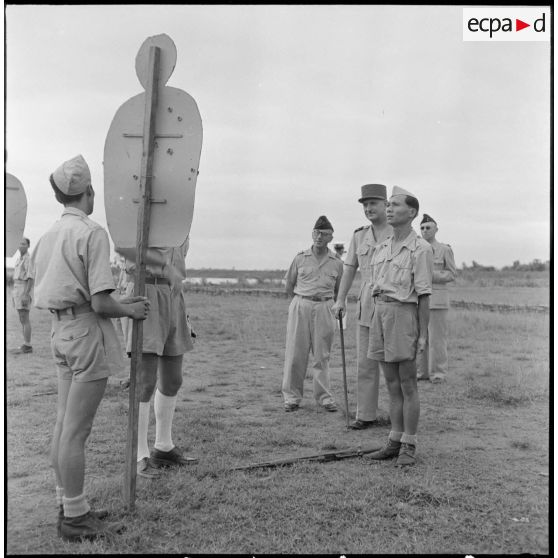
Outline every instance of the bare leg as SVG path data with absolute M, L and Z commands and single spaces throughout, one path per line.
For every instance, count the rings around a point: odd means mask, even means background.
M 399 375 L 399 369 L 400 363 L 396 363 L 380 362 L 380 367 L 384 375 L 390 398 L 390 413 L 391 427 L 394 432 L 404 432 L 404 401 L 402 388 Z
M 416 365 L 414 360 L 399 362 L 399 370 L 400 384 L 404 399 L 403 405 L 404 427 L 402 431 L 406 434 L 413 435 L 417 432 L 420 411 L 419 394 L 418 396 Z
M 85 443 L 90 433 L 95 415 L 105 390 L 107 378 L 88 382 L 72 382 L 67 398 L 66 407 L 61 434 L 59 439 L 58 460 L 58 468 L 66 498 L 74 498 L 83 494 L 85 462 Z
M 22 326 L 22 330 L 24 342 L 24 344 L 30 346 L 31 344 L 31 333 L 32 333 L 28 310 L 18 310 L 19 319 Z
M 63 487 L 62 477 L 61 479 L 58 463 L 60 434 L 61 435 L 64 418 L 66 410 L 66 404 L 70 388 L 72 383 L 72 379 L 58 379 L 58 386 L 57 416 L 56 420 L 51 447 L 51 464 L 55 472 L 57 487 Z
M 159 358 L 160 370 L 158 388 L 164 396 L 174 396 L 178 393 L 183 381 L 182 367 L 183 359 L 183 355 L 179 355 L 177 356 L 163 356 Z

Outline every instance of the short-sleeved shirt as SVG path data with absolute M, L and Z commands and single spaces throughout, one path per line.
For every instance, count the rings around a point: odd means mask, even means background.
M 33 252 L 31 259 L 35 274 L 35 306 L 44 309 L 62 309 L 72 306 L 78 306 L 91 301 L 92 295 L 107 291 L 114 291 L 115 285 L 109 261 L 110 249 L 108 234 L 100 225 L 89 219 L 83 211 L 73 207 L 66 207 L 61 217 L 38 242 Z
M 392 253 L 392 236 L 390 236 L 377 247 L 371 262 L 372 274 L 372 296 L 379 294 L 384 294 L 403 303 L 418 303 L 418 295 L 432 294 L 433 251 L 429 243 L 417 235 L 412 229 L 408 236 L 398 248 Z
M 334 297 L 339 285 L 340 280 L 343 272 L 343 262 L 330 250 L 328 250 L 327 256 L 319 262 L 311 248 L 298 253 L 295 257 L 285 276 L 286 285 L 293 285 L 293 290 L 295 294 L 302 296 Z
M 456 274 L 456 269 L 453 252 L 449 245 L 435 241 L 431 244 L 434 254 L 434 264 L 432 280 L 433 284 L 432 294 L 430 298 L 430 309 L 446 309 L 450 307 L 449 300 L 448 283 L 455 280 Z
M 392 233 L 391 227 L 387 227 L 386 232 L 380 237 L 376 236 L 375 231 L 371 225 L 358 228 L 354 231 L 344 264 L 356 268 L 360 268 L 361 278 L 361 283 L 357 305 L 357 318 L 360 325 L 370 326 L 373 309 L 373 300 L 371 294 L 371 269 L 370 265 L 372 257 L 379 242 L 385 240 L 386 236 Z
M 34 275 L 31 263 L 30 253 L 26 252 L 23 256 L 20 254 L 17 259 L 14 266 L 14 270 L 13 277 L 14 281 L 26 281 L 29 279 L 33 279 Z

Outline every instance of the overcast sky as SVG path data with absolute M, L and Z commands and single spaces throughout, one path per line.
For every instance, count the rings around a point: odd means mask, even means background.
M 6 126 L 7 170 L 23 183 L 28 199 L 26 234 L 34 244 L 62 212 L 49 187 L 48 176 L 61 162 L 81 152 L 89 163 L 97 196 L 93 219 L 106 226 L 103 198 L 103 152 L 105 139 L 114 114 L 127 99 L 143 91 L 135 72 L 135 56 L 146 37 L 165 33 L 175 41 L 179 57 L 168 85 L 185 90 L 196 99 L 202 118 L 204 134 L 187 266 L 194 267 L 265 269 L 286 269 L 297 252 L 311 245 L 311 230 L 318 216 L 325 214 L 335 227 L 334 242 L 348 242 L 354 229 L 367 223 L 358 200 L 362 184 L 374 182 L 400 186 L 416 194 L 422 210 L 439 221 L 438 240 L 452 244 L 458 266 L 472 261 L 500 267 L 516 261 L 549 260 L 550 218 L 550 42 L 464 42 L 462 38 L 462 8 L 437 6 L 94 6 L 6 6 Z M 413 223 L 418 232 L 420 217 Z

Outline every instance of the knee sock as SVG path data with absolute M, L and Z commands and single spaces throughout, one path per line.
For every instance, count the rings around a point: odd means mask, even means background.
M 397 442 L 401 441 L 403 433 L 401 432 L 390 431 L 389 435 L 389 439 L 390 439 Z
M 77 517 L 85 514 L 91 509 L 87 501 L 84 493 L 76 497 L 70 498 L 63 497 L 64 516 L 67 518 Z
M 137 458 L 138 462 L 144 458 L 150 456 L 147 438 L 149 422 L 150 402 L 140 402 L 138 416 L 138 435 Z
M 171 433 L 173 419 L 177 398 L 177 396 L 165 396 L 157 388 L 154 399 L 154 408 L 156 420 L 156 438 L 154 447 L 161 451 L 170 451 L 174 446 Z
M 412 435 L 404 433 L 403 434 L 401 440 L 402 443 L 410 444 L 414 446 L 416 446 L 417 440 L 417 435 Z

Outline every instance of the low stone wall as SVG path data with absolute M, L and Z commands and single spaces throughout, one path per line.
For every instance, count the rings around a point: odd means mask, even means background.
M 192 292 L 208 294 L 214 296 L 229 296 L 242 295 L 260 297 L 288 298 L 287 293 L 282 290 L 239 288 L 228 288 L 216 286 L 207 286 L 189 285 L 184 288 L 186 293 Z M 543 305 L 518 305 L 496 304 L 463 301 L 459 300 L 451 300 L 451 307 L 469 310 L 498 312 L 503 313 L 517 312 L 548 313 L 550 307 Z M 357 298 L 355 295 L 348 295 L 349 302 L 356 302 Z

